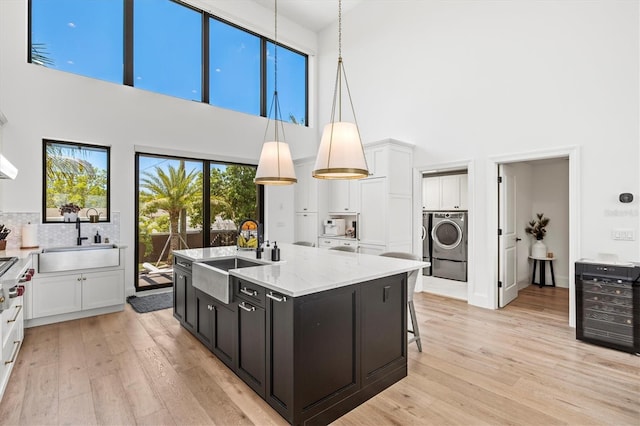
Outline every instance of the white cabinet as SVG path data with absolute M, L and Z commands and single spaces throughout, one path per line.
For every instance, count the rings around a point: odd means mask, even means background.
M 362 212 L 359 216 L 358 232 L 360 242 L 364 244 L 374 244 L 385 245 L 387 237 L 387 212 L 388 204 L 384 202 L 387 192 L 387 178 L 382 177 L 380 178 L 367 179 L 360 181 L 360 200 Z
M 441 189 L 439 177 L 433 177 L 429 178 L 423 178 L 423 210 L 439 210 L 440 204 L 440 189 Z
M 294 233 L 296 241 L 302 241 L 315 242 L 318 235 L 318 213 L 307 213 L 297 212 L 295 215 L 295 220 Z
M 122 269 L 108 271 L 75 273 L 71 274 L 36 274 L 32 281 L 32 317 L 37 318 L 70 313 L 109 306 L 124 304 L 124 273 Z
M 370 174 L 368 178 L 357 180 L 332 180 L 328 182 L 328 207 L 326 211 L 333 216 L 356 216 L 347 218 L 348 221 L 357 220 L 357 234 L 360 246 L 359 252 L 371 252 L 377 254 L 384 251 L 403 251 L 412 252 L 413 231 L 412 206 L 413 180 L 412 174 L 413 160 L 413 145 L 391 139 L 386 139 L 365 145 L 365 153 Z M 325 238 L 319 238 L 320 247 Z
M 329 188 L 329 214 L 355 214 L 360 210 L 359 201 L 359 187 L 358 180 L 332 180 L 328 182 Z
M 351 238 L 346 238 L 318 237 L 318 247 L 323 248 L 329 248 L 338 246 L 342 246 L 353 247 L 356 251 L 358 248 L 358 240 Z
M 364 244 L 360 244 L 359 247 L 359 253 L 366 254 L 375 255 L 379 255 L 386 251 L 386 246 L 384 245 Z
M 450 175 L 427 177 L 423 179 L 423 208 L 426 210 L 467 210 L 467 190 L 468 178 L 467 174 L 456 174 Z
M 315 242 L 317 238 L 319 225 L 318 218 L 318 180 L 312 177 L 312 172 L 315 162 L 313 159 L 295 164 L 295 170 L 298 181 L 294 186 L 295 223 L 294 224 L 294 241 L 304 241 Z
M 32 317 L 36 318 L 67 313 L 80 311 L 82 308 L 82 288 L 81 275 L 67 275 L 42 278 L 42 275 L 37 274 L 32 280 L 33 300 L 33 312 Z
M 413 180 L 412 176 L 413 146 L 408 144 L 393 140 L 385 140 L 366 146 L 367 159 L 371 174 L 370 177 L 359 181 L 359 194 L 358 236 L 360 243 L 359 251 L 363 253 L 378 254 L 385 251 L 397 251 L 412 252 L 413 241 L 412 196 Z
M 295 212 L 318 212 L 318 180 L 312 177 L 312 172 L 314 165 L 314 161 L 305 161 L 295 164 L 295 171 L 298 182 L 294 186 L 295 208 Z
M 82 310 L 93 309 L 108 306 L 116 305 L 124 303 L 124 270 L 116 270 L 103 272 L 85 273 L 81 275 L 82 281 Z
M 0 401 L 4 393 L 24 338 L 24 296 L 19 296 L 11 299 L 10 307 L 4 310 L 0 316 L 2 323 L 0 334 L 0 339 L 2 342 L 2 359 L 0 362 Z

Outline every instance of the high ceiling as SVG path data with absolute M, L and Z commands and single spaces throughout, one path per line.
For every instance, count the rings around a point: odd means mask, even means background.
M 278 0 L 278 15 L 283 16 L 312 31 L 317 32 L 337 20 L 338 14 L 338 0 Z M 364 0 L 342 0 L 342 9 L 344 14 Z M 252 0 L 270 10 L 274 9 L 275 0 Z

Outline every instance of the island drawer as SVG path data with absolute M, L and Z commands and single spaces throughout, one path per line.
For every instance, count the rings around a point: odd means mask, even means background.
M 233 281 L 234 300 L 236 298 L 247 301 L 258 306 L 263 308 L 265 307 L 266 289 L 259 285 L 241 279 L 235 278 Z
M 189 272 L 191 272 L 192 267 L 192 263 L 191 261 L 179 256 L 174 255 L 174 266 L 180 267 L 181 268 Z

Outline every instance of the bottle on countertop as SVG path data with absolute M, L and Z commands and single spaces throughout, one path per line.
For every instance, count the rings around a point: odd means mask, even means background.
M 265 246 L 263 247 L 264 257 L 266 259 L 270 259 L 271 257 L 271 247 L 268 239 L 265 242 Z
M 279 261 L 280 259 L 280 250 L 277 246 L 277 242 L 274 241 L 274 245 L 272 250 L 271 253 L 271 260 L 274 261 Z
M 97 232 L 96 230 L 96 235 L 94 237 L 94 243 L 99 244 L 97 243 L 101 243 L 101 237 L 98 230 Z

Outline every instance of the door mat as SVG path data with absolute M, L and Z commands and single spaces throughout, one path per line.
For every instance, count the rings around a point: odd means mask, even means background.
M 137 313 L 145 313 L 169 308 L 173 306 L 173 292 L 167 292 L 165 293 L 160 293 L 147 296 L 138 297 L 134 295 L 127 297 L 127 301 Z

